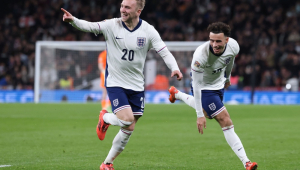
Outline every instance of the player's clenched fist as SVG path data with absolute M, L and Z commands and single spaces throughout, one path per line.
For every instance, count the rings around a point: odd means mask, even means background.
M 181 80 L 183 76 L 181 72 L 178 70 L 176 70 L 171 73 L 171 77 L 175 76 L 178 78 L 176 79 L 180 81 Z
M 73 17 L 72 14 L 65 10 L 66 9 L 61 8 L 61 9 L 64 13 L 63 17 L 63 21 L 68 22 L 69 22 L 73 21 Z

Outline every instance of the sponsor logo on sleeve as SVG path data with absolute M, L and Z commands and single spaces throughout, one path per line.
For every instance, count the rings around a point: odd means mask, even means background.
M 197 61 L 195 61 L 194 66 L 198 68 L 200 67 L 200 63 Z

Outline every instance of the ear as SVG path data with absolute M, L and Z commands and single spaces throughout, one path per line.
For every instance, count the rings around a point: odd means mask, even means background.
M 143 10 L 139 9 L 137 11 L 138 15 L 140 15 L 142 11 Z
M 229 39 L 229 37 L 226 37 L 226 43 L 228 43 Z

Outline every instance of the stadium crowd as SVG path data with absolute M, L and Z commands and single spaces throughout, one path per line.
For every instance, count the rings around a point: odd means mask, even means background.
M 161 0 L 148 0 L 140 18 L 155 26 L 164 41 L 204 41 L 208 40 L 206 29 L 209 24 L 216 21 L 221 21 L 229 24 L 232 29 L 232 37 L 238 41 L 241 50 L 236 59 L 232 74 L 232 89 L 242 89 L 247 90 L 253 81 L 258 89 L 271 90 L 282 90 L 288 82 L 297 86 L 294 91 L 298 91 L 300 75 L 300 1 L 290 0 L 204 0 Z M 35 42 L 47 40 L 60 41 L 103 41 L 104 37 L 77 31 L 61 20 L 63 14 L 59 8 L 63 7 L 79 18 L 90 21 L 100 21 L 108 18 L 119 17 L 119 8 L 121 0 L 98 1 L 94 0 L 87 1 L 81 0 L 27 0 L 21 1 L 9 0 L 1 0 L 0 19 L 0 89 L 33 89 L 34 80 Z M 186 59 L 193 56 L 177 56 L 176 59 L 185 77 L 182 86 L 189 86 L 189 76 L 190 60 Z M 251 78 L 252 73 L 257 76 L 254 82 Z M 165 74 L 163 70 L 158 70 L 160 74 Z M 159 58 L 157 62 L 164 62 Z M 254 71 L 251 64 L 255 64 Z

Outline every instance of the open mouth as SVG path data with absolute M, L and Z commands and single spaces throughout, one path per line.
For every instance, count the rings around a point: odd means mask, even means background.
M 216 49 L 215 47 L 214 51 L 217 53 L 221 50 L 220 49 Z
M 127 14 L 121 14 L 121 17 L 124 18 L 128 16 Z

